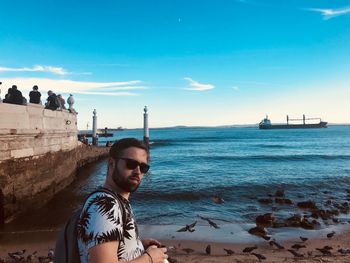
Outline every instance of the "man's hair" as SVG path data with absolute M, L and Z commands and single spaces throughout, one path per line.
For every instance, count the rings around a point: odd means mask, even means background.
M 132 147 L 134 147 L 142 149 L 146 151 L 148 156 L 147 159 L 149 159 L 149 150 L 146 144 L 143 142 L 134 138 L 123 138 L 114 143 L 111 148 L 109 152 L 109 156 L 114 159 L 120 158 L 122 154 L 125 149 Z
M 38 86 L 36 85 L 34 85 L 33 88 L 33 90 L 38 90 Z

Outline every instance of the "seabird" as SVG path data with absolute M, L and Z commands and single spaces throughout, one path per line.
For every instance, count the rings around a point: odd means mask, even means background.
M 274 240 L 272 240 L 269 242 L 270 246 L 276 245 L 275 246 L 279 249 L 284 249 L 284 246 L 281 245 Z
M 337 250 L 339 251 L 338 252 L 342 254 L 349 254 L 350 253 L 350 249 L 348 248 L 341 248 Z
M 297 250 L 299 250 L 301 248 L 306 248 L 306 246 L 305 245 L 295 244 L 290 247 Z
M 211 253 L 211 248 L 210 244 L 208 245 L 207 246 L 205 250 L 207 255 L 210 255 Z
M 20 261 L 24 259 L 25 258 L 21 255 L 8 253 L 8 254 L 10 257 L 11 258 L 16 261 Z
M 231 255 L 235 253 L 233 250 L 229 249 L 222 248 L 226 251 L 227 255 Z
M 212 226 L 217 229 L 220 228 L 217 224 L 208 218 L 207 220 L 210 225 L 211 226 Z
M 216 194 L 213 198 L 213 201 L 217 204 L 223 204 L 224 203 L 224 199 L 217 195 Z
M 331 251 L 329 249 L 321 248 L 317 248 L 315 249 L 319 251 L 324 255 L 332 255 Z
M 184 227 L 176 231 L 179 232 L 184 232 L 188 231 L 190 232 L 194 232 L 195 230 L 194 228 L 197 222 L 196 220 L 195 222 L 189 225 L 187 225 Z
M 27 256 L 27 261 L 33 261 L 36 257 L 37 251 L 34 251 L 33 253 Z
M 49 249 L 48 254 L 48 258 L 52 260 L 54 259 L 54 249 Z
M 208 218 L 197 215 L 203 220 L 206 220 L 209 224 L 209 225 L 214 227 L 215 228 L 220 228 L 217 224 Z
M 258 248 L 257 247 L 256 245 L 252 247 L 247 247 L 243 249 L 244 254 L 245 253 L 249 253 Z
M 266 260 L 266 257 L 264 255 L 256 253 L 250 253 L 255 256 L 260 260 Z
M 335 233 L 333 230 L 332 232 L 327 234 L 327 238 L 331 239 L 334 235 Z
M 295 256 L 296 257 L 300 257 L 298 258 L 304 257 L 304 255 L 297 252 L 291 249 L 289 249 L 287 250 Z
M 194 251 L 194 250 L 190 248 L 183 248 L 182 250 L 188 254 L 191 253 L 195 252 Z
M 300 237 L 301 241 L 305 242 L 306 241 L 309 239 L 306 237 L 304 237 L 300 236 L 299 239 Z

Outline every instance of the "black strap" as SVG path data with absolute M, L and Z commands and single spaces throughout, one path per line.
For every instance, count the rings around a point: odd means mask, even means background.
M 98 189 L 91 193 L 88 197 L 88 198 L 93 194 L 100 192 L 103 192 L 112 195 L 118 202 L 122 212 L 123 228 L 123 233 L 125 232 L 126 226 L 127 215 L 126 214 L 125 208 L 120 196 L 113 191 L 105 187 L 99 187 Z

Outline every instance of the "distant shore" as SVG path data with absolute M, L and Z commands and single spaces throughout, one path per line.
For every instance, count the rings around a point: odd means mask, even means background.
M 257 262 L 261 262 L 253 253 L 259 254 L 266 258 L 265 262 L 329 262 L 341 263 L 350 262 L 350 254 L 346 253 L 350 248 L 350 226 L 344 226 L 342 233 L 338 232 L 330 239 L 326 237 L 319 231 L 320 236 L 315 235 L 304 242 L 297 237 L 289 238 L 286 235 L 284 240 L 275 240 L 285 248 L 280 250 L 274 246 L 270 246 L 269 241 L 260 240 L 255 242 L 235 242 L 214 242 L 202 240 L 186 240 L 178 238 L 160 239 L 162 243 L 168 247 L 168 253 L 173 262 L 184 263 L 191 263 L 198 262 L 205 263 L 209 262 L 218 263 L 226 263 L 230 262 L 241 263 L 246 262 L 250 263 Z M 25 257 L 37 250 L 37 256 L 46 257 L 49 250 L 54 248 L 58 231 L 27 231 L 29 232 L 13 233 L 4 235 L 0 235 L 0 258 L 5 259 L 5 262 L 12 262 L 7 254 L 10 252 L 19 251 L 26 249 Z M 289 250 L 293 244 L 298 244 L 304 247 L 294 251 L 303 256 L 299 258 L 295 257 Z M 330 246 L 329 255 L 325 255 L 315 248 L 323 249 L 326 246 Z M 254 246 L 258 247 L 250 253 L 246 253 L 242 252 L 244 248 Z M 231 255 L 227 255 L 224 249 L 229 249 L 235 252 Z M 210 256 L 205 252 L 208 245 L 210 245 Z M 153 231 L 145 231 L 149 234 Z

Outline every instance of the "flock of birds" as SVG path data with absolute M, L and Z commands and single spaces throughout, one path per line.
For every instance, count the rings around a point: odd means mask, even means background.
M 52 263 L 54 259 L 54 250 L 49 248 L 47 256 L 39 256 L 37 251 L 35 251 L 32 253 L 27 255 L 26 252 L 27 252 L 26 249 L 24 249 L 19 251 L 13 252 L 9 252 L 8 255 L 12 262 L 31 262 L 48 263 Z M 2 263 L 9 262 L 4 259 L 4 258 L 0 258 L 0 263 Z
M 289 252 L 296 258 L 303 258 L 309 256 L 316 256 L 313 251 L 309 251 L 305 254 L 299 251 L 303 249 L 307 248 L 306 244 L 309 238 L 300 236 L 300 242 L 293 244 L 290 248 L 286 249 L 283 245 L 279 244 L 274 238 L 272 241 L 270 236 L 263 236 L 261 237 L 268 241 L 269 246 L 278 250 L 285 250 Z M 262 254 L 257 253 L 253 252 L 259 247 L 255 245 L 254 246 L 246 247 L 241 251 L 245 254 L 249 254 L 254 255 L 257 259 L 262 260 L 266 260 L 266 257 Z M 321 248 L 315 248 L 316 251 L 320 252 L 319 256 L 320 255 L 325 256 L 329 256 L 333 255 L 333 247 L 327 245 Z M 194 232 L 197 221 L 195 221 L 177 230 L 177 232 Z M 198 215 L 198 217 L 205 221 L 207 221 L 210 226 L 216 228 L 220 228 L 214 221 L 209 218 Z M 350 248 L 341 248 L 336 251 L 343 255 L 350 254 Z M 218 204 L 223 204 L 224 200 L 218 196 L 214 196 L 213 201 Z M 232 249 L 224 248 L 223 249 L 226 253 L 226 255 L 230 256 L 236 253 Z M 195 250 L 188 248 L 182 248 L 181 250 L 187 254 L 195 252 Z M 205 253 L 208 255 L 211 255 L 211 245 L 209 244 L 205 249 Z M 331 240 L 336 233 L 332 231 L 325 236 Z M 176 249 L 175 246 L 171 248 Z M 175 261 L 168 261 L 171 262 L 177 262 Z
M 313 251 L 309 251 L 305 254 L 301 253 L 299 250 L 307 247 L 306 242 L 307 244 L 308 238 L 306 237 L 300 236 L 300 241 L 296 242 L 288 249 L 287 249 L 282 245 L 275 240 L 269 240 L 268 243 L 272 248 L 276 248 L 278 250 L 285 250 L 289 252 L 296 258 L 303 258 L 308 257 L 317 256 Z M 243 254 L 250 254 L 254 256 L 259 260 L 267 260 L 265 255 L 253 252 L 258 249 L 258 245 L 253 245 L 255 246 L 250 246 L 246 247 L 242 250 Z M 329 256 L 333 255 L 333 247 L 327 245 L 321 248 L 315 248 L 316 251 L 320 252 L 319 256 Z M 185 231 L 194 232 L 196 223 L 196 222 L 193 223 L 182 228 L 177 231 L 181 232 Z M 350 248 L 341 248 L 336 251 L 343 255 L 350 254 Z M 223 248 L 227 256 L 230 256 L 235 254 L 234 250 L 227 248 Z M 190 248 L 183 248 L 180 250 L 186 253 L 186 254 L 190 254 L 196 251 Z M 211 255 L 212 249 L 210 244 L 208 244 L 205 249 L 205 253 L 208 255 Z M 334 230 L 326 235 L 328 239 L 332 239 L 335 234 Z M 180 249 L 181 245 L 180 243 L 177 248 L 172 246 L 171 248 L 176 250 Z M 176 263 L 174 262 L 178 262 L 172 258 L 169 262 Z

